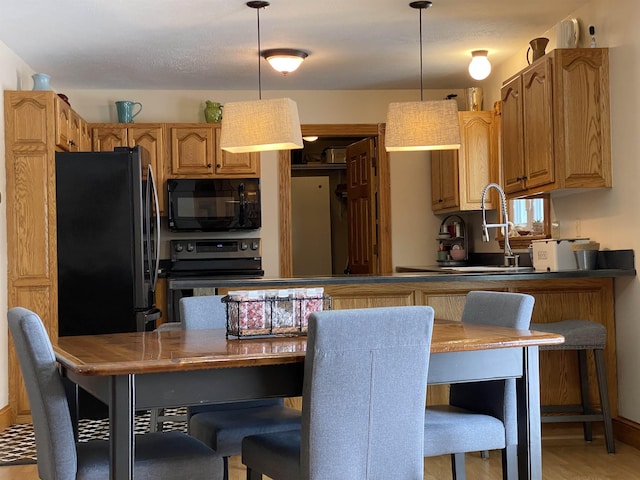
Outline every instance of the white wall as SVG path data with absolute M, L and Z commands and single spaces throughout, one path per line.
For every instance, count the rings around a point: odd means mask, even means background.
M 29 89 L 31 85 L 30 75 L 36 73 L 31 69 L 4 44 L 0 40 L 0 86 L 2 91 L 20 89 L 26 84 Z M 3 273 L 0 277 L 0 312 L 4 312 L 0 316 L 0 410 L 8 404 L 8 329 L 6 316 L 7 306 L 7 276 Z M 0 272 L 7 272 L 6 200 L 5 149 L 4 130 L 4 115 L 0 115 L 0 130 L 2 134 L 0 138 L 0 261 Z M 0 99 L 0 105 L 4 112 L 4 94 Z

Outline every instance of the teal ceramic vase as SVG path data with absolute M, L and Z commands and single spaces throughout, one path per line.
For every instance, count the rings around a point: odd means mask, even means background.
M 220 123 L 222 119 L 222 111 L 223 107 L 219 102 L 206 101 L 206 105 L 204 111 L 205 119 L 207 123 Z
M 51 90 L 50 83 L 50 76 L 46 74 L 42 73 L 37 73 L 32 76 L 34 83 L 33 90 Z

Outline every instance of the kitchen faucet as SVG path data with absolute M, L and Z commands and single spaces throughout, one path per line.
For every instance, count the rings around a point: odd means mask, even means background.
M 513 253 L 509 240 L 509 225 L 507 207 L 507 202 L 505 194 L 502 188 L 497 183 L 489 183 L 483 188 L 481 196 L 482 224 L 482 240 L 485 242 L 489 242 L 489 237 L 488 228 L 495 228 L 504 227 L 504 266 L 511 267 L 517 267 L 519 256 Z M 493 188 L 497 190 L 500 196 L 500 200 L 503 214 L 503 219 L 504 223 L 487 224 L 486 219 L 485 197 L 489 189 Z

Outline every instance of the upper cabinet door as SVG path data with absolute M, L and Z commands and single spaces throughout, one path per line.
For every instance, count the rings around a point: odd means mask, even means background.
M 171 125 L 169 126 L 171 150 L 171 158 L 170 167 L 167 173 L 171 176 L 208 176 L 212 175 L 214 171 L 213 166 L 214 161 L 215 143 L 214 131 L 213 126 L 208 126 L 200 124 L 182 124 L 179 126 Z
M 142 174 L 144 179 L 146 179 L 148 165 L 151 165 L 158 188 L 158 198 L 160 206 L 160 213 L 163 214 L 165 209 L 164 193 L 165 191 L 163 179 L 163 161 L 165 154 L 165 130 L 162 124 L 135 124 L 127 128 L 128 147 L 140 146 L 146 150 L 143 156 Z
M 71 139 L 72 120 L 71 119 L 71 109 L 69 105 L 57 96 L 54 99 L 56 123 L 55 124 L 55 137 L 56 145 L 61 149 L 67 151 L 72 150 Z
M 522 77 L 518 75 L 506 83 L 501 89 L 502 111 L 501 123 L 502 129 L 502 153 L 503 187 L 506 193 L 517 192 L 524 188 L 525 167 L 524 163 L 522 93 Z
M 430 152 L 431 161 L 432 212 L 437 213 L 443 213 L 459 207 L 459 193 L 458 156 L 458 152 L 454 150 L 435 150 Z
M 113 151 L 115 147 L 127 146 L 127 128 L 123 126 L 118 126 L 119 124 L 115 125 L 105 126 L 93 126 L 92 131 L 93 151 Z
M 215 171 L 216 175 L 224 176 L 231 175 L 254 177 L 259 176 L 260 158 L 260 154 L 256 152 L 252 153 L 230 153 L 223 150 L 219 147 L 220 141 L 221 127 L 215 127 L 216 151 L 216 156 Z
M 524 133 L 524 149 L 526 184 L 527 188 L 533 188 L 539 186 L 553 183 L 555 179 L 554 172 L 555 164 L 554 147 L 552 76 L 552 56 L 548 56 L 525 71 L 522 76 L 523 86 L 523 108 L 526 113 L 523 123 Z

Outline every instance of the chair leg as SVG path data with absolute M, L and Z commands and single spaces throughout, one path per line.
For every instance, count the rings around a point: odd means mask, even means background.
M 228 458 L 229 457 L 225 456 L 223 458 L 223 480 L 228 480 L 229 476 L 228 471 Z
M 453 480 L 466 480 L 465 457 L 465 453 L 456 453 L 451 455 L 451 459 L 452 475 Z
M 608 393 L 608 388 L 604 358 L 604 351 L 601 349 L 594 349 L 594 355 L 599 392 L 601 407 L 603 418 L 606 445 L 608 453 L 615 453 L 615 442 L 613 432 Z
M 150 418 L 149 431 L 152 432 L 162 431 L 162 425 L 159 421 L 159 416 L 164 416 L 164 409 L 160 408 L 152 408 L 150 411 Z
M 508 445 L 501 451 L 502 457 L 502 464 L 503 480 L 518 480 L 518 474 L 517 445 Z
M 580 383 L 582 407 L 582 413 L 586 415 L 590 414 L 591 410 L 589 398 L 589 394 L 590 390 L 589 386 L 587 362 L 587 354 L 586 350 L 582 349 L 577 351 L 578 357 L 578 363 L 580 379 Z M 583 434 L 585 441 L 592 441 L 592 422 L 583 422 Z
M 262 480 L 262 474 L 257 472 L 255 472 L 249 467 L 247 467 L 246 472 L 247 470 L 246 479 L 247 480 Z

